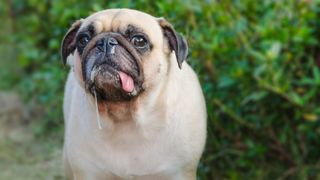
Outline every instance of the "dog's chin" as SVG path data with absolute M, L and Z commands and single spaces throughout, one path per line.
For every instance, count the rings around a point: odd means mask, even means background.
M 99 101 L 107 101 L 114 102 L 129 101 L 138 95 L 141 90 L 138 84 L 129 73 L 122 72 L 121 70 L 118 70 L 110 65 L 106 64 L 102 64 L 94 68 L 91 72 L 90 79 L 86 84 L 87 91 L 94 96 L 96 96 Z

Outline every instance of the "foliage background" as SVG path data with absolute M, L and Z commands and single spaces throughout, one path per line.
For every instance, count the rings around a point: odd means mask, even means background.
M 52 157 L 48 155 L 54 148 L 59 152 L 61 148 L 63 132 L 62 103 L 64 83 L 68 69 L 63 67 L 59 55 L 60 42 L 64 34 L 73 21 L 102 9 L 126 7 L 140 10 L 158 16 L 166 17 L 188 40 L 190 48 L 189 62 L 198 74 L 206 97 L 208 113 L 208 136 L 206 150 L 199 166 L 198 179 L 320 179 L 320 50 L 319 38 L 320 34 L 320 0 L 267 0 L 263 1 L 247 0 L 215 0 L 195 1 L 191 0 L 149 1 L 144 0 L 115 2 L 99 0 L 92 2 L 75 0 L 35 1 L 6 0 L 0 2 L 1 25 L 0 36 L 0 52 L 1 56 L 0 67 L 0 88 L 5 92 L 16 92 L 22 100 L 28 115 L 23 118 L 23 124 L 34 138 L 26 145 L 23 141 L 18 143 L 9 138 L 0 144 L 0 160 L 7 165 L 0 163 L 0 167 L 6 167 L 3 178 L 12 179 L 31 179 L 38 178 L 61 179 L 60 163 L 56 163 L 52 166 L 42 166 L 39 162 L 48 162 L 52 159 L 60 158 L 60 154 Z M 28 169 L 29 166 L 36 167 L 40 166 L 46 170 L 32 174 L 38 169 Z M 26 165 L 16 168 L 20 162 Z

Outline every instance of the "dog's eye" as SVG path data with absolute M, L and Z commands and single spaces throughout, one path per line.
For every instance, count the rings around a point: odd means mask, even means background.
M 135 35 L 137 36 L 133 36 L 133 39 L 132 37 L 131 41 L 135 47 L 139 48 L 143 48 L 146 47 L 148 42 L 144 36 L 140 35 Z
M 83 35 L 79 37 L 78 42 L 78 43 L 80 47 L 84 47 L 89 43 L 90 39 L 91 38 L 87 35 Z

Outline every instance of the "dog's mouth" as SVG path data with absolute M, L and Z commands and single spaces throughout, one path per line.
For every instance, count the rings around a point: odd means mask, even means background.
M 82 69 L 86 90 L 93 95 L 97 96 L 98 100 L 115 101 L 127 101 L 135 97 L 143 90 L 142 86 L 143 78 L 141 66 L 140 57 L 133 47 L 130 44 L 130 43 L 118 36 L 116 36 L 118 42 L 120 43 L 115 46 L 106 47 L 108 46 L 99 47 L 95 42 L 90 49 L 90 46 L 87 47 L 82 55 Z M 96 42 L 99 41 L 97 38 Z
M 105 78 L 110 80 L 114 80 L 114 85 L 118 88 L 120 88 L 125 92 L 132 95 L 135 94 L 134 91 L 136 87 L 135 86 L 139 83 L 135 83 L 134 77 L 131 73 L 125 72 L 115 65 L 110 65 L 106 63 L 102 64 L 94 67 L 93 68 L 90 73 L 90 82 L 88 82 L 89 87 L 90 91 L 96 90 L 96 88 L 99 88 L 99 84 L 104 83 L 98 78 Z

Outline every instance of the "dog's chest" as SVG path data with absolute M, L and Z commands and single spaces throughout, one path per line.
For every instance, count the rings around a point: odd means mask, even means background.
M 82 137 L 78 137 L 73 140 L 75 146 L 71 148 L 69 156 L 73 162 L 76 162 L 76 166 L 82 171 L 92 170 L 97 174 L 112 174 L 121 177 L 131 177 L 163 173 L 169 173 L 169 171 L 175 171 L 181 164 L 185 157 L 180 157 L 183 152 L 183 147 L 177 147 L 173 145 L 178 143 L 176 139 L 169 137 L 165 131 L 161 131 L 154 133 L 146 139 L 139 130 L 123 129 L 108 136 L 102 135 L 96 132 L 98 134 L 88 134 L 84 132 L 82 133 Z

